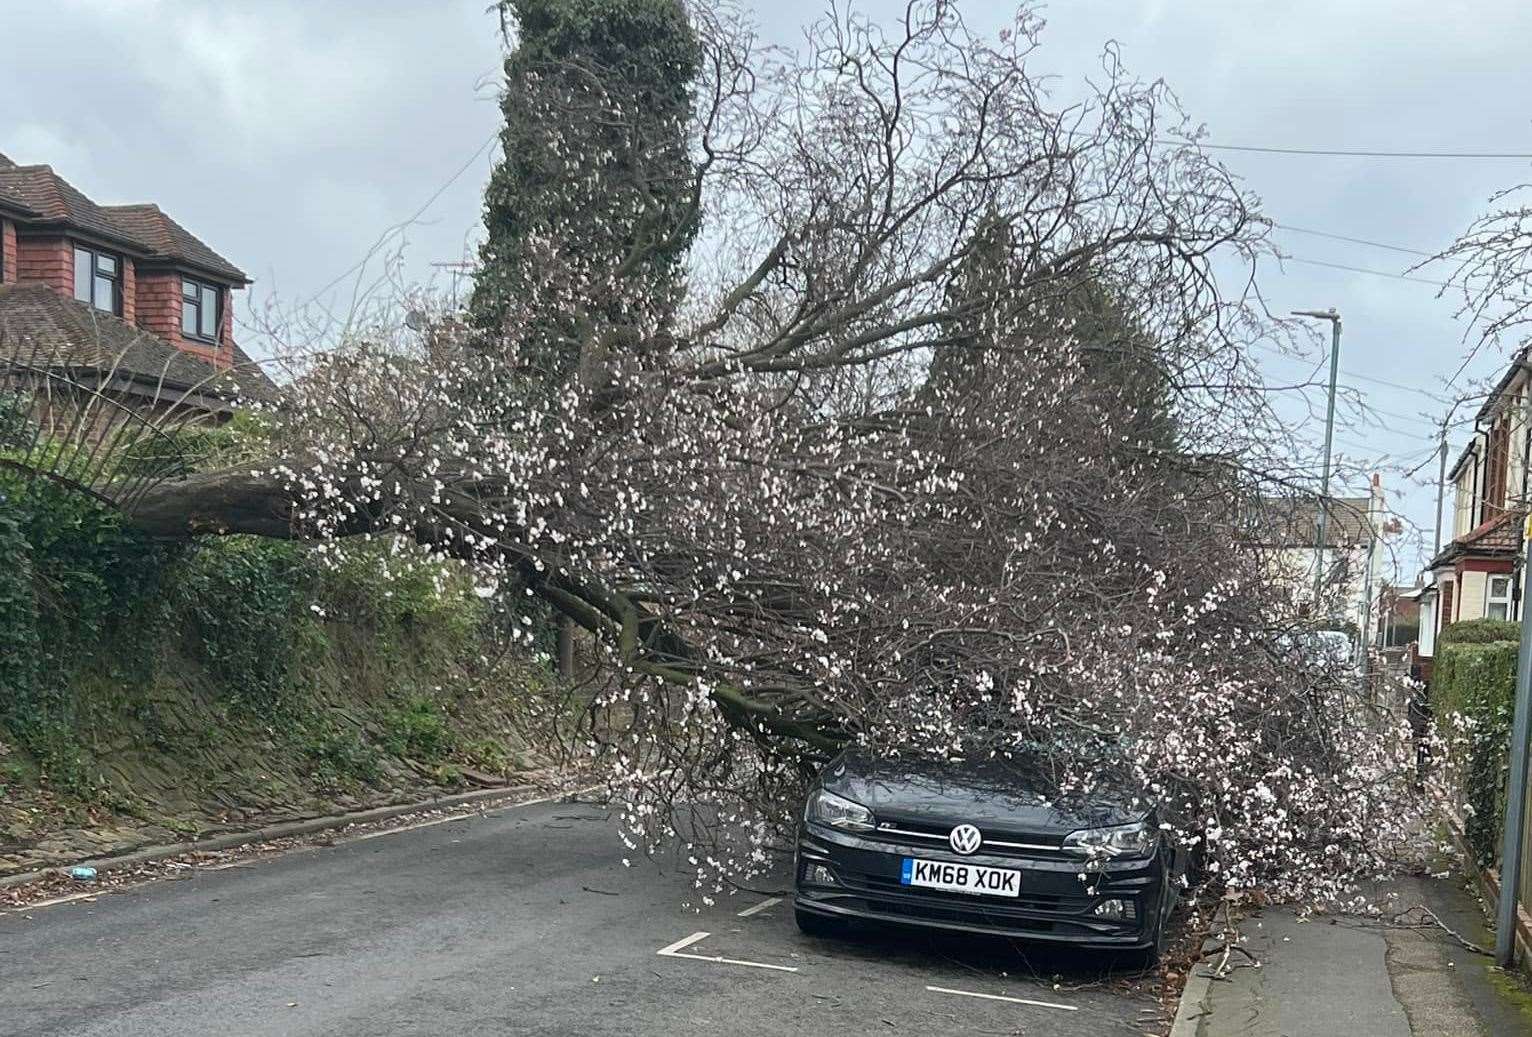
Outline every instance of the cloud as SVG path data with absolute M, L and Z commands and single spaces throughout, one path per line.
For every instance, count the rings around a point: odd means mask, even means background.
M 4 140 L 4 153 L 14 161 L 21 164 L 54 164 L 60 168 L 87 171 L 93 166 L 90 147 L 82 140 L 65 132 L 63 128 L 30 121 L 21 121 L 6 133 Z
M 13 41 L 0 68 L 0 150 L 21 161 L 46 161 L 100 201 L 156 201 L 238 264 L 294 299 L 306 297 L 363 257 L 385 229 L 417 209 L 498 128 L 499 114 L 481 83 L 499 70 L 498 21 L 486 0 L 13 0 L 5 5 L 4 32 Z M 1532 150 L 1526 104 L 1532 84 L 1523 44 L 1532 34 L 1532 6 L 1520 0 L 1483 0 L 1469 13 L 1425 0 L 1225 0 L 1219 3 L 1061 0 L 1044 9 L 1048 23 L 1035 66 L 1077 80 L 1096 71 L 1103 43 L 1117 39 L 1128 67 L 1143 78 L 1164 78 L 1215 141 L 1244 144 Z M 1480 209 L 1491 190 L 1528 176 L 1527 163 L 1332 160 L 1230 153 L 1225 162 L 1256 191 L 1279 222 L 1426 249 L 1442 246 Z M 1460 362 L 1462 329 L 1430 286 L 1293 263 L 1263 285 L 1274 310 L 1337 304 L 1347 316 L 1342 369 L 1430 388 Z M 456 258 L 479 224 L 486 155 L 432 205 L 423 224 L 408 230 L 410 276 L 429 277 L 431 261 Z M 1399 273 L 1403 256 L 1280 231 L 1283 248 L 1309 258 Z M 827 0 L 780 0 L 754 5 L 762 30 L 773 43 L 800 45 L 799 26 L 824 14 Z M 1430 448 L 1417 424 L 1355 432 L 1400 456 Z M 963 8 L 975 31 L 994 32 L 1015 12 L 1008 0 L 974 0 Z M 1430 403 L 1418 394 L 1355 380 L 1377 406 L 1407 415 Z M 901 5 L 861 0 L 862 10 L 881 18 Z M 1429 530 L 1429 488 L 1410 513 Z M 1487 374 L 1501 361 L 1491 357 L 1475 368 Z

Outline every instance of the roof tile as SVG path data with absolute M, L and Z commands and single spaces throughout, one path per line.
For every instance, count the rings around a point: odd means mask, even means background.
M 82 230 L 115 240 L 126 237 L 104 210 L 58 175 L 48 165 L 14 166 L 0 168 L 0 194 L 18 201 L 41 219 L 66 222 Z
M 106 239 L 134 245 L 151 257 L 188 264 L 210 274 L 241 282 L 249 281 L 245 274 L 153 204 L 99 206 L 46 165 L 19 166 L 0 160 L 0 199 L 42 220 L 61 222 Z
M 188 390 L 223 398 L 273 399 L 278 393 L 273 383 L 243 351 L 234 346 L 234 365 L 226 371 L 214 367 L 146 331 L 39 284 L 0 285 L 0 358 L 29 361 L 36 357 L 55 367 L 82 368 L 128 376 L 140 383 L 179 393 Z
M 146 245 L 156 254 L 186 262 L 210 272 L 241 281 L 246 281 L 245 274 L 193 235 L 154 204 L 105 206 L 104 211 L 123 233 Z

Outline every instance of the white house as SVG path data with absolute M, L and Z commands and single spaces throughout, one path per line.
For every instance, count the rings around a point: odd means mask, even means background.
M 1379 476 L 1374 475 L 1368 497 L 1331 497 L 1326 502 L 1326 529 L 1324 551 L 1317 550 L 1319 501 L 1311 497 L 1265 498 L 1255 533 L 1256 546 L 1264 550 L 1271 577 L 1289 588 L 1299 609 L 1320 625 L 1353 630 L 1361 640 L 1374 641 L 1379 618 L 1369 601 L 1379 588 L 1384 556 L 1380 541 L 1389 515 Z M 1320 600 L 1316 607 L 1313 596 L 1316 565 L 1322 566 Z

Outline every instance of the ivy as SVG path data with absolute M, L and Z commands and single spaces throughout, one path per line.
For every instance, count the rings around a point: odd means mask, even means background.
M 579 344 L 592 314 L 625 325 L 634 319 L 620 304 L 602 313 L 607 296 L 650 299 L 662 314 L 680 293 L 681 262 L 698 229 L 690 185 L 694 174 L 684 134 L 692 109 L 692 89 L 704 57 L 681 0 L 500 0 L 501 17 L 516 28 L 516 46 L 506 58 L 501 158 L 485 191 L 485 233 L 470 311 L 483 327 L 499 327 L 514 302 L 536 288 L 528 280 L 541 240 L 558 240 L 561 259 L 592 272 L 592 286 L 610 276 L 628 283 L 632 293 L 603 292 L 583 300 L 579 312 L 551 313 L 525 343 L 527 366 L 558 386 L 579 360 Z M 646 258 L 632 270 L 623 260 L 638 253 Z M 556 122 L 561 135 L 550 137 L 548 128 Z
M 295 672 L 311 651 L 322 646 L 322 634 L 308 612 L 314 586 L 314 572 L 299 546 L 288 543 L 245 537 L 230 537 L 204 543 L 175 573 L 171 583 L 170 616 L 191 640 L 213 675 L 237 704 L 269 712 L 285 699 Z
M 0 715 L 14 716 L 20 704 L 32 701 L 36 696 L 39 646 L 36 603 L 32 585 L 30 549 L 7 499 L 0 494 Z
M 125 631 L 141 621 L 173 551 L 124 529 L 117 514 L 93 499 L 43 479 L 28 480 L 13 471 L 0 468 L 0 512 L 4 515 L 0 544 L 0 704 L 0 723 L 33 758 L 54 786 L 83 793 L 90 783 L 85 754 L 76 741 L 80 704 L 70 688 L 73 677 L 84 664 L 95 663 L 125 684 L 131 673 L 149 665 L 144 653 L 118 647 Z

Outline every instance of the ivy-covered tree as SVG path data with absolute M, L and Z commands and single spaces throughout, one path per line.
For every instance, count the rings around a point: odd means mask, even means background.
M 509 299 L 543 296 L 549 283 L 586 303 L 577 310 L 560 304 L 546 308 L 535 325 L 517 330 L 533 340 L 519 344 L 521 364 L 537 377 L 562 384 L 576 369 L 583 352 L 594 347 L 612 348 L 615 339 L 652 338 L 652 329 L 666 321 L 680 293 L 680 266 L 697 228 L 698 184 L 686 143 L 692 84 L 701 69 L 701 50 L 680 0 L 501 0 L 502 16 L 516 30 L 517 44 L 505 62 L 503 157 L 492 176 L 485 196 L 486 237 L 471 307 L 479 324 L 496 330 L 504 326 Z

